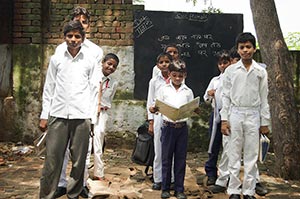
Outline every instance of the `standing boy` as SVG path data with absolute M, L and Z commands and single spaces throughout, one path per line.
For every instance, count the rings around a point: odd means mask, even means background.
M 152 78 L 149 83 L 147 102 L 147 107 L 149 126 L 149 132 L 154 133 L 154 148 L 155 154 L 153 164 L 153 178 L 154 182 L 152 186 L 152 190 L 161 190 L 162 175 L 161 146 L 161 135 L 162 119 L 161 114 L 154 114 L 150 112 L 150 108 L 154 105 L 160 88 L 169 82 L 169 74 L 168 76 L 169 71 L 168 67 L 172 60 L 171 54 L 166 53 L 162 53 L 157 56 L 156 65 L 160 71 L 157 75 Z
M 68 198 L 77 198 L 81 192 L 83 183 L 85 163 L 89 141 L 90 121 L 92 114 L 92 108 L 96 106 L 96 100 L 90 97 L 95 96 L 96 88 L 95 80 L 97 73 L 97 63 L 90 56 L 88 52 L 84 51 L 81 47 L 82 42 L 84 41 L 85 33 L 81 24 L 79 21 L 70 21 L 64 28 L 64 38 L 67 45 L 61 55 L 53 55 L 50 60 L 43 92 L 43 100 L 40 124 L 40 128 L 44 130 L 48 129 L 46 140 L 46 157 L 40 181 L 40 198 L 50 199 L 54 198 L 60 175 L 66 149 L 68 144 L 71 156 L 72 163 L 72 167 L 67 190 Z
M 90 25 L 90 14 L 87 9 L 79 6 L 75 8 L 74 8 L 71 19 L 74 21 L 78 21 L 81 23 L 83 27 L 85 32 L 87 31 Z M 70 153 L 67 147 L 67 149 L 65 155 L 63 166 L 58 186 L 55 195 L 56 198 L 61 197 L 61 196 L 66 194 L 67 180 L 66 171 Z M 100 67 L 103 54 L 103 50 L 97 45 L 92 42 L 86 38 L 85 39 L 82 44 L 82 48 L 86 50 L 97 62 L 98 64 L 99 69 Z M 87 157 L 86 165 L 85 170 L 85 176 L 84 178 L 83 189 L 80 195 L 81 197 L 86 198 L 88 197 L 89 190 L 87 186 L 86 187 L 86 182 L 88 178 L 88 169 L 90 161 L 90 157 L 92 146 L 92 138 L 90 135 L 89 144 L 89 151 Z M 65 42 L 61 44 L 56 48 L 55 53 L 56 54 L 60 55 L 64 53 L 64 49 L 66 48 L 66 42 Z
M 163 123 L 161 139 L 162 147 L 162 189 L 161 198 L 169 198 L 170 196 L 171 175 L 173 154 L 174 156 L 174 170 L 175 182 L 174 187 L 175 193 L 174 195 L 179 199 L 186 199 L 186 195 L 184 193 L 184 182 L 186 163 L 187 145 L 188 139 L 188 135 L 187 118 L 180 120 L 173 121 L 164 115 L 163 116 Z M 193 100 L 194 96 L 192 90 L 185 85 L 183 81 L 186 77 L 186 68 L 184 64 L 177 65 L 176 63 L 169 64 L 169 74 L 171 82 L 160 89 L 157 99 L 165 102 L 174 107 L 179 107 Z M 157 107 L 151 107 L 151 112 L 153 113 L 157 111 Z
M 229 152 L 230 148 L 228 145 L 230 136 L 223 135 L 222 140 L 223 149 L 220 161 L 219 160 L 218 171 L 219 175 L 215 183 L 216 184 L 209 188 L 213 193 L 217 193 L 224 192 L 226 191 L 229 179 L 228 162 L 228 150 Z M 260 182 L 260 178 L 258 169 L 257 168 L 256 182 L 255 193 L 261 196 L 267 195 L 268 191 Z M 237 63 L 240 59 L 240 55 L 239 55 L 235 46 L 230 50 L 230 63 L 233 64 Z M 216 92 L 216 96 L 222 96 L 222 86 L 220 85 Z
M 94 134 L 93 138 L 94 156 L 94 180 L 105 180 L 104 173 L 104 163 L 102 159 L 102 153 L 106 128 L 106 125 L 108 117 L 108 111 L 111 107 L 113 98 L 116 92 L 117 86 L 117 82 L 110 75 L 115 72 L 119 63 L 119 59 L 116 55 L 112 53 L 108 53 L 102 61 L 102 73 L 99 74 L 98 95 L 98 99 L 97 114 L 95 118 L 94 116 L 92 122 L 94 125 L 94 131 L 93 129 Z M 88 158 L 87 162 L 91 161 Z M 87 156 L 90 157 L 90 155 Z
M 223 93 L 222 100 L 223 106 L 221 112 L 221 130 L 224 135 L 230 135 L 229 143 L 230 149 L 228 153 L 229 162 L 228 167 L 230 175 L 229 185 L 227 191 L 230 195 L 229 199 L 240 199 L 241 192 L 244 199 L 255 199 L 255 193 L 256 175 L 257 171 L 256 162 L 258 158 L 259 142 L 259 132 L 266 135 L 269 131 L 270 117 L 268 101 L 267 99 L 268 93 L 267 73 L 265 69 L 258 65 L 252 58 L 256 50 L 256 41 L 254 36 L 250 33 L 241 33 L 236 40 L 236 44 L 238 52 L 242 59 L 235 64 L 228 67 L 224 74 L 223 83 Z M 244 179 L 241 190 L 241 182 L 239 178 L 241 165 L 241 157 L 243 153 L 244 171 Z
M 221 96 L 216 94 L 220 88 L 221 81 L 223 74 L 225 70 L 230 64 L 230 56 L 228 51 L 222 50 L 217 53 L 216 56 L 218 68 L 220 72 L 220 75 L 213 77 L 209 84 L 203 97 L 205 102 L 211 103 L 213 110 L 210 117 L 209 122 L 209 130 L 210 138 L 209 149 L 208 153 L 209 157 L 205 164 L 205 170 L 207 178 L 206 186 L 214 185 L 218 175 L 217 163 L 219 154 L 220 148 L 222 144 L 222 140 L 221 125 L 219 112 L 222 106 L 221 101 Z

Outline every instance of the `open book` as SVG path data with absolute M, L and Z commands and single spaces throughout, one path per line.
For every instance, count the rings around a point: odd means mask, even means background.
M 176 108 L 169 104 L 165 102 L 158 100 L 156 100 L 155 105 L 159 109 L 158 111 L 170 119 L 174 121 L 186 118 L 191 116 L 194 111 L 198 106 L 199 108 L 199 102 L 200 98 L 199 96 L 194 99 L 186 104 L 183 105 L 178 108 Z

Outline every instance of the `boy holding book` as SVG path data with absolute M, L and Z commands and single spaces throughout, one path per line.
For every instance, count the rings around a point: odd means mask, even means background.
M 162 145 L 162 189 L 161 198 L 170 198 L 171 171 L 173 155 L 174 155 L 174 167 L 175 183 L 174 187 L 175 193 L 174 195 L 179 199 L 184 199 L 187 197 L 184 193 L 184 182 L 186 163 L 187 145 L 188 139 L 188 135 L 187 118 L 182 119 L 174 121 L 164 115 L 163 116 L 163 123 L 161 139 Z M 169 65 L 169 74 L 171 82 L 160 89 L 157 99 L 175 107 L 180 107 L 180 106 L 192 101 L 194 97 L 192 90 L 185 85 L 183 81 L 186 77 L 186 69 L 185 64 L 173 63 Z M 156 106 L 149 108 L 152 113 L 159 111 L 157 107 Z M 194 111 L 199 111 L 199 108 Z

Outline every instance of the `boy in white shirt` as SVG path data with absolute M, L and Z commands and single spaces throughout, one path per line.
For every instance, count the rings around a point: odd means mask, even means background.
M 162 149 L 162 189 L 161 198 L 170 198 L 171 175 L 173 155 L 174 155 L 174 172 L 175 178 L 174 189 L 176 198 L 181 199 L 186 199 L 186 195 L 184 193 L 184 181 L 186 164 L 187 144 L 188 140 L 188 136 L 187 117 L 181 120 L 173 121 L 164 115 L 163 116 L 163 124 L 161 137 Z M 179 107 L 193 100 L 194 96 L 192 90 L 185 85 L 183 81 L 186 77 L 186 69 L 185 64 L 178 65 L 177 62 L 169 64 L 169 74 L 171 82 L 160 89 L 157 99 L 158 99 L 175 107 Z M 159 110 L 154 106 L 150 108 L 150 112 L 154 113 Z
M 112 101 L 117 89 L 117 82 L 110 75 L 115 72 L 119 63 L 119 59 L 114 53 L 109 53 L 105 55 L 102 61 L 102 72 L 100 75 L 98 87 L 98 98 L 97 117 L 92 117 L 92 122 L 94 125 L 93 133 L 94 133 L 93 139 L 94 155 L 94 180 L 105 180 L 104 171 L 104 163 L 102 159 L 102 153 L 105 135 L 107 119 L 108 119 L 108 111 L 111 107 Z M 88 158 L 91 156 L 88 154 Z M 86 161 L 89 162 L 89 159 Z
M 149 84 L 147 100 L 147 107 L 149 126 L 149 132 L 154 134 L 154 147 L 155 155 L 153 163 L 153 178 L 154 182 L 152 186 L 152 190 L 161 190 L 162 175 L 161 146 L 161 135 L 162 119 L 161 114 L 154 114 L 150 112 L 149 108 L 153 106 L 157 97 L 160 88 L 164 86 L 165 84 L 169 83 L 169 72 L 168 68 L 170 63 L 172 62 L 172 58 L 170 54 L 166 53 L 160 53 L 157 58 L 156 65 L 160 71 L 160 72 L 150 80 Z
M 206 186 L 214 185 L 218 175 L 217 163 L 220 149 L 222 144 L 221 122 L 219 112 L 222 106 L 221 101 L 221 96 L 216 94 L 220 88 L 221 80 L 224 72 L 227 67 L 231 64 L 229 52 L 225 50 L 217 52 L 216 56 L 218 68 L 220 72 L 220 75 L 213 77 L 209 84 L 203 97 L 205 102 L 211 103 L 213 110 L 210 117 L 209 122 L 209 130 L 210 140 L 208 153 L 209 157 L 205 164 L 205 170 L 207 178 Z
M 270 115 L 268 101 L 268 83 L 266 70 L 257 64 L 252 58 L 256 50 L 256 38 L 250 33 L 241 33 L 236 40 L 237 50 L 242 59 L 235 64 L 228 67 L 224 74 L 223 81 L 223 89 L 222 102 L 223 106 L 221 112 L 221 130 L 224 135 L 230 135 L 229 143 L 230 149 L 228 153 L 229 162 L 228 167 L 230 175 L 229 185 L 227 191 L 231 199 L 240 199 L 241 192 L 244 199 L 255 199 L 255 189 L 257 169 L 256 164 L 258 158 L 259 142 L 259 132 L 263 134 L 269 133 Z M 244 171 L 244 179 L 241 190 L 241 182 L 239 178 L 241 165 L 241 157 L 243 153 Z
M 42 131 L 48 130 L 46 138 L 46 156 L 40 182 L 40 198 L 50 199 L 54 198 L 55 193 L 58 183 L 66 149 L 68 145 L 72 159 L 72 167 L 66 192 L 69 198 L 77 198 L 81 192 L 83 187 L 85 162 L 89 143 L 89 135 L 92 113 L 92 108 L 96 106 L 96 98 L 90 98 L 96 94 L 96 86 L 95 82 L 97 74 L 97 62 L 90 56 L 88 52 L 80 47 L 86 35 L 80 22 L 76 21 L 70 21 L 64 28 L 64 37 L 67 45 L 64 51 L 61 55 L 54 55 L 51 57 L 46 77 L 43 94 L 42 112 L 39 126 Z
M 90 25 L 90 14 L 87 9 L 79 6 L 75 8 L 74 8 L 71 19 L 75 21 L 79 21 L 82 25 L 84 29 L 85 33 L 87 31 Z M 82 44 L 82 48 L 85 50 L 97 61 L 99 69 L 100 69 L 101 65 L 101 61 L 103 56 L 103 50 L 97 45 L 86 38 L 85 39 Z M 61 197 L 61 196 L 66 194 L 67 180 L 66 171 L 69 158 L 70 154 L 68 148 L 67 149 L 65 155 L 64 163 L 63 166 L 58 186 L 55 195 L 56 198 Z M 84 180 L 82 193 L 80 195 L 81 197 L 86 198 L 88 197 L 89 190 L 86 184 L 86 182 L 88 178 L 88 173 L 89 161 L 92 148 L 92 137 L 90 137 L 89 142 L 89 152 L 88 152 L 86 165 L 85 172 L 85 176 Z M 55 51 L 55 55 L 61 55 L 65 52 L 63 52 L 66 47 L 66 42 L 63 43 L 59 45 L 58 45 Z

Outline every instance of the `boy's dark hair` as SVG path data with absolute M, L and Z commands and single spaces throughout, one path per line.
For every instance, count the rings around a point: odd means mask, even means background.
M 113 53 L 109 53 L 105 55 L 102 61 L 103 62 L 105 62 L 110 59 L 114 59 L 117 63 L 117 66 L 119 64 L 119 60 L 118 56 Z
M 161 53 L 157 56 L 156 61 L 156 63 L 158 63 L 160 58 L 163 57 L 167 57 L 170 61 L 171 63 L 173 61 L 172 56 L 169 54 L 165 52 Z
M 230 62 L 230 58 L 231 58 L 228 50 L 222 50 L 216 53 L 217 63 L 218 61 L 218 63 L 222 61 L 226 61 Z
M 243 32 L 245 33 L 241 33 L 237 36 L 236 41 L 236 47 L 238 47 L 238 44 L 241 43 L 251 42 L 255 50 L 256 46 L 256 40 L 254 36 L 255 35 L 253 35 L 249 32 Z
M 64 26 L 63 33 L 65 37 L 67 33 L 74 30 L 79 30 L 79 32 L 84 40 L 85 34 L 85 32 L 83 28 L 81 23 L 78 21 L 70 21 Z
M 78 6 L 79 7 L 74 8 L 71 20 L 72 20 L 79 15 L 83 15 L 86 16 L 86 17 L 89 23 L 90 19 L 90 14 L 86 8 Z
M 163 52 L 166 52 L 169 47 L 172 47 L 177 49 L 178 51 L 179 57 L 179 59 L 181 54 L 179 53 L 181 53 L 180 51 L 180 47 L 178 47 L 175 43 L 171 43 L 167 45 L 166 45 L 163 50 Z
M 240 59 L 241 58 L 237 51 L 237 47 L 235 46 L 233 46 L 230 50 L 229 52 L 230 54 L 231 59 L 237 58 Z
M 187 72 L 186 67 L 186 65 L 184 61 L 180 60 L 175 60 L 177 61 L 173 61 L 169 66 L 169 72 L 173 72 L 172 71 L 185 73 Z

